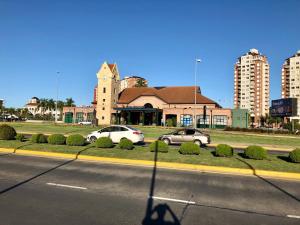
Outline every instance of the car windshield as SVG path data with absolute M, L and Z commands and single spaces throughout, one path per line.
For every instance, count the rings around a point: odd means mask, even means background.
M 186 130 L 186 135 L 194 135 L 195 134 L 195 130 L 189 129 L 191 130 Z
M 172 133 L 175 135 L 184 135 L 185 133 L 185 131 L 183 130 L 178 130 Z
M 128 128 L 132 130 L 138 131 L 139 130 L 130 126 L 125 126 Z

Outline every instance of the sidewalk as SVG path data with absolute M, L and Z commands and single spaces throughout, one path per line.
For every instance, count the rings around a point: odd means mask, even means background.
M 223 174 L 238 175 L 247 176 L 266 177 L 276 179 L 280 179 L 298 181 L 300 182 L 300 173 L 296 173 L 282 172 L 261 170 L 251 169 L 235 168 L 216 166 L 211 166 L 191 164 L 165 162 L 158 161 L 156 164 L 157 168 L 170 169 L 178 170 L 191 171 L 213 173 Z M 106 163 L 127 165 L 136 166 L 151 167 L 155 164 L 153 161 L 145 160 L 140 160 L 117 158 L 101 157 L 75 154 L 57 153 L 40 151 L 28 150 L 20 150 L 8 148 L 0 148 L 0 153 L 8 153 L 12 154 L 43 157 L 58 158 L 72 159 L 77 160 L 90 161 Z

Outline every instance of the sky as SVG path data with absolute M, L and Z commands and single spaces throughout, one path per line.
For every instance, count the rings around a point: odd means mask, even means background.
M 248 52 L 250 48 L 255 48 L 268 57 L 270 68 L 270 99 L 280 98 L 281 78 L 281 67 L 285 59 L 296 53 L 300 48 L 300 31 L 299 26 L 300 0 L 262 0 L 258 1 L 210 0 L 111 0 L 107 1 L 95 0 L 84 1 L 74 0 L 0 0 L 0 98 L 4 99 L 6 107 L 23 107 L 30 98 L 34 96 L 41 98 L 56 98 L 57 86 L 59 99 L 72 97 L 77 105 L 89 105 L 93 96 L 93 89 L 97 82 L 96 74 L 104 60 L 110 63 L 116 62 L 121 76 L 136 75 L 146 78 L 151 86 L 185 86 L 194 85 L 195 58 L 203 60 L 198 64 L 197 83 L 201 88 L 202 94 L 218 102 L 224 107 L 233 107 L 233 85 L 234 65 L 238 57 Z

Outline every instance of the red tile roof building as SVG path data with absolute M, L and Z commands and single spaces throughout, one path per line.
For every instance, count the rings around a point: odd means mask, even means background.
M 196 86 L 158 87 L 136 87 L 132 81 L 123 91 L 120 87 L 120 77 L 116 64 L 109 64 L 105 62 L 104 63 L 97 74 L 98 84 L 94 89 L 93 107 L 89 108 L 66 108 L 64 115 L 71 115 L 69 119 L 66 117 L 68 121 L 79 121 L 87 118 L 91 119 L 91 115 L 96 115 L 97 120 L 99 125 L 106 125 L 118 123 L 125 124 L 162 125 L 172 122 L 172 126 L 190 126 L 194 124 L 196 114 L 197 127 L 223 127 L 231 125 L 231 109 L 224 109 L 216 102 L 201 94 L 200 87 Z M 142 77 L 134 77 L 136 82 Z M 195 102 L 195 92 L 196 94 L 196 105 Z M 144 83 L 147 83 L 146 79 Z

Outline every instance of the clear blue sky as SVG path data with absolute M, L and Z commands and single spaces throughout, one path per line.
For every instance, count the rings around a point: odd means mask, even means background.
M 61 72 L 59 95 L 62 100 L 72 96 L 76 103 L 88 105 L 91 101 L 96 80 L 96 73 L 103 61 L 117 62 L 121 75 L 138 75 L 147 78 L 151 86 L 193 85 L 194 59 L 199 57 L 203 62 L 199 65 L 198 82 L 204 95 L 218 101 L 224 106 L 232 106 L 233 90 L 233 66 L 239 56 L 245 53 L 251 48 L 256 48 L 268 57 L 271 69 L 271 99 L 280 98 L 280 74 L 283 61 L 300 49 L 300 31 L 299 27 L 300 1 L 296 0 L 225 1 L 155 0 L 148 1 L 144 0 L 111 0 L 107 1 L 45 0 L 27 1 L 0 0 L 0 98 L 6 99 L 6 106 L 22 107 L 31 96 L 55 98 L 56 92 L 56 70 Z

